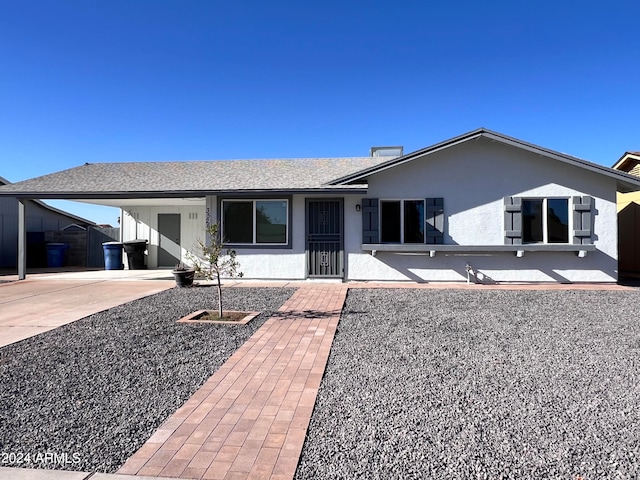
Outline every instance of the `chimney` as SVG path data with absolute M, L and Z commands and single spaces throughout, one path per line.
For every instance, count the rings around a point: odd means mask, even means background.
M 370 152 L 370 157 L 398 157 L 403 155 L 403 146 L 380 146 L 378 147 L 371 147 Z

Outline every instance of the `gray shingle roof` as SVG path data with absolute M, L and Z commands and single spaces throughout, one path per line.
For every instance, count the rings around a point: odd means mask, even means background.
M 112 198 L 194 197 L 217 193 L 256 192 L 340 191 L 364 189 L 368 176 L 461 143 L 479 138 L 500 142 L 545 156 L 613 178 L 617 181 L 618 192 L 636 191 L 640 189 L 640 181 L 637 177 L 541 147 L 485 129 L 479 129 L 400 157 L 373 157 L 294 159 L 231 160 L 173 162 L 106 163 L 88 164 L 71 169 L 0 187 L 0 196 L 13 196 L 27 198 L 103 199 Z
M 222 160 L 208 161 L 160 162 L 110 163 L 89 164 L 0 187 L 0 195 L 34 196 L 40 198 L 80 198 L 84 195 L 96 198 L 101 195 L 122 195 L 134 193 L 138 195 L 149 193 L 159 195 L 177 193 L 184 195 L 211 192 L 258 191 L 269 191 L 328 190 L 358 188 L 358 186 L 332 186 L 327 184 L 332 180 L 378 164 L 389 159 L 382 157 L 356 157 L 351 158 L 295 159 Z
M 92 221 L 76 215 L 57 208 L 51 206 L 43 202 L 38 199 L 32 199 L 33 202 L 48 210 L 67 217 L 81 224 L 90 225 L 97 225 Z M 12 185 L 12 183 L 4 177 L 0 176 L 0 186 L 7 185 Z

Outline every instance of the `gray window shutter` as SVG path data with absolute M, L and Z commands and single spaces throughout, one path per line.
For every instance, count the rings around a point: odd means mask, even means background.
M 522 199 L 519 197 L 508 197 L 504 197 L 504 216 L 505 238 L 505 244 L 522 245 Z
M 594 214 L 594 199 L 590 196 L 576 196 L 572 198 L 573 208 L 573 244 L 589 244 L 593 243 L 592 238 L 592 229 Z
M 426 244 L 444 244 L 444 221 L 443 198 L 439 197 L 437 198 L 426 198 L 426 210 L 425 214 L 426 220 Z
M 362 220 L 362 244 L 375 244 L 379 243 L 379 227 L 378 198 L 363 198 L 361 202 Z

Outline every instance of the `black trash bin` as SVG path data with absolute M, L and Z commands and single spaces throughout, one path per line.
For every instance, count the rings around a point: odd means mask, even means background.
M 145 253 L 148 241 L 143 239 L 138 239 L 134 240 L 126 241 L 123 244 L 124 250 L 127 255 L 128 266 L 130 270 L 146 269 L 145 260 Z

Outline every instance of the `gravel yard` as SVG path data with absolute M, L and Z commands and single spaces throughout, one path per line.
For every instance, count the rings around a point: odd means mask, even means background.
M 636 478 L 640 477 L 640 292 L 584 291 L 517 291 L 419 290 L 350 290 L 330 357 L 296 475 L 296 479 L 361 478 L 385 479 L 400 478 L 530 478 L 597 479 Z
M 639 478 L 640 470 L 640 292 L 377 289 L 350 289 L 295 478 L 299 479 L 352 478 L 564 478 L 568 479 Z M 1 466 L 113 472 L 241 345 L 288 299 L 295 289 L 227 288 L 224 308 L 264 312 L 247 326 L 176 324 L 177 319 L 193 311 L 215 306 L 215 288 L 171 289 L 103 312 L 43 334 L 0 349 L 0 454 L 14 453 Z
M 3 456 L 1 466 L 114 472 L 150 437 L 152 433 L 200 387 L 224 362 L 243 343 L 293 294 L 294 289 L 254 288 L 230 288 L 225 290 L 225 309 L 251 310 L 264 312 L 245 326 L 193 324 L 177 324 L 175 320 L 196 310 L 215 307 L 217 296 L 213 286 L 187 289 L 176 288 L 99 313 L 57 329 L 0 349 L 0 452 Z

